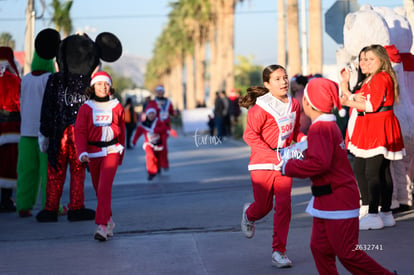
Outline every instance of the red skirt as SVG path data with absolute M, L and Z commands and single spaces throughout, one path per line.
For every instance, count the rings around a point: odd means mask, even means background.
M 348 148 L 355 156 L 363 158 L 368 158 L 380 155 L 384 155 L 384 157 L 390 160 L 400 160 L 405 156 L 405 152 L 403 139 L 400 125 L 398 120 L 393 111 L 389 110 L 375 113 L 370 113 L 357 117 L 354 130 L 348 144 Z

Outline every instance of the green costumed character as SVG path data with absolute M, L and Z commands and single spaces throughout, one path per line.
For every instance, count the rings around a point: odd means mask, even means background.
M 31 211 L 36 203 L 40 184 L 42 203 L 42 208 L 44 207 L 46 198 L 47 164 L 47 154 L 40 152 L 38 141 L 38 136 L 40 124 L 40 115 L 44 92 L 50 74 L 55 72 L 54 59 L 47 60 L 39 57 L 35 51 L 31 66 L 31 72 L 22 77 L 20 102 L 21 108 L 21 136 L 19 142 L 19 151 L 17 169 L 18 178 L 17 181 L 16 204 L 17 210 L 20 217 L 28 217 L 32 215 Z M 62 206 L 61 213 L 64 213 Z

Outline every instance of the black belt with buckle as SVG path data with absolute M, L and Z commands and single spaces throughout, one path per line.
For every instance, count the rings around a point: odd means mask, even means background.
M 358 116 L 364 116 L 364 115 L 376 113 L 381 112 L 393 110 L 393 106 L 384 106 L 380 108 L 377 111 L 373 112 L 358 112 Z
M 21 120 L 20 112 L 11 112 L 4 110 L 0 110 L 0 122 L 20 122 Z
M 325 195 L 332 194 L 333 192 L 331 186 L 331 184 L 326 184 L 328 185 L 316 186 L 312 185 L 311 188 L 311 189 L 313 196 L 318 197 Z
M 91 145 L 98 147 L 107 147 L 118 143 L 118 139 L 116 138 L 110 141 L 88 141 L 88 144 Z

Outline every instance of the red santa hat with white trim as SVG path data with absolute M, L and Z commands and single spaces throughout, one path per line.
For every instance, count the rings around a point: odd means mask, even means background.
M 92 75 L 90 86 L 92 86 L 96 83 L 100 81 L 104 81 L 107 82 L 112 88 L 112 80 L 110 76 L 107 72 L 103 71 L 99 71 Z
M 313 108 L 324 113 L 331 113 L 333 108 L 336 107 L 339 111 L 339 116 L 344 117 L 346 113 L 345 109 L 342 109 L 339 96 L 339 91 L 337 83 L 325 78 L 319 77 L 310 80 L 306 86 L 304 91 L 304 95 Z

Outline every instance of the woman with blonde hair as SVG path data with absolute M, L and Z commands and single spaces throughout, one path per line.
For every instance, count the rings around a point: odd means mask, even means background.
M 368 185 L 368 197 L 369 205 L 368 214 L 360 219 L 360 230 L 377 229 L 396 225 L 390 208 L 392 199 L 393 184 L 390 172 L 390 160 L 401 160 L 405 155 L 404 145 L 400 125 L 398 120 L 394 113 L 393 108 L 394 103 L 398 102 L 399 92 L 398 82 L 385 48 L 380 45 L 371 45 L 365 48 L 365 54 L 367 70 L 367 75 L 360 90 L 363 97 L 351 98 L 347 82 L 340 82 L 343 93 L 342 104 L 357 109 L 358 117 L 352 135 L 349 140 L 348 147 L 351 153 L 355 155 L 354 172 L 359 185 Z M 381 210 L 378 215 L 378 206 L 381 205 Z

